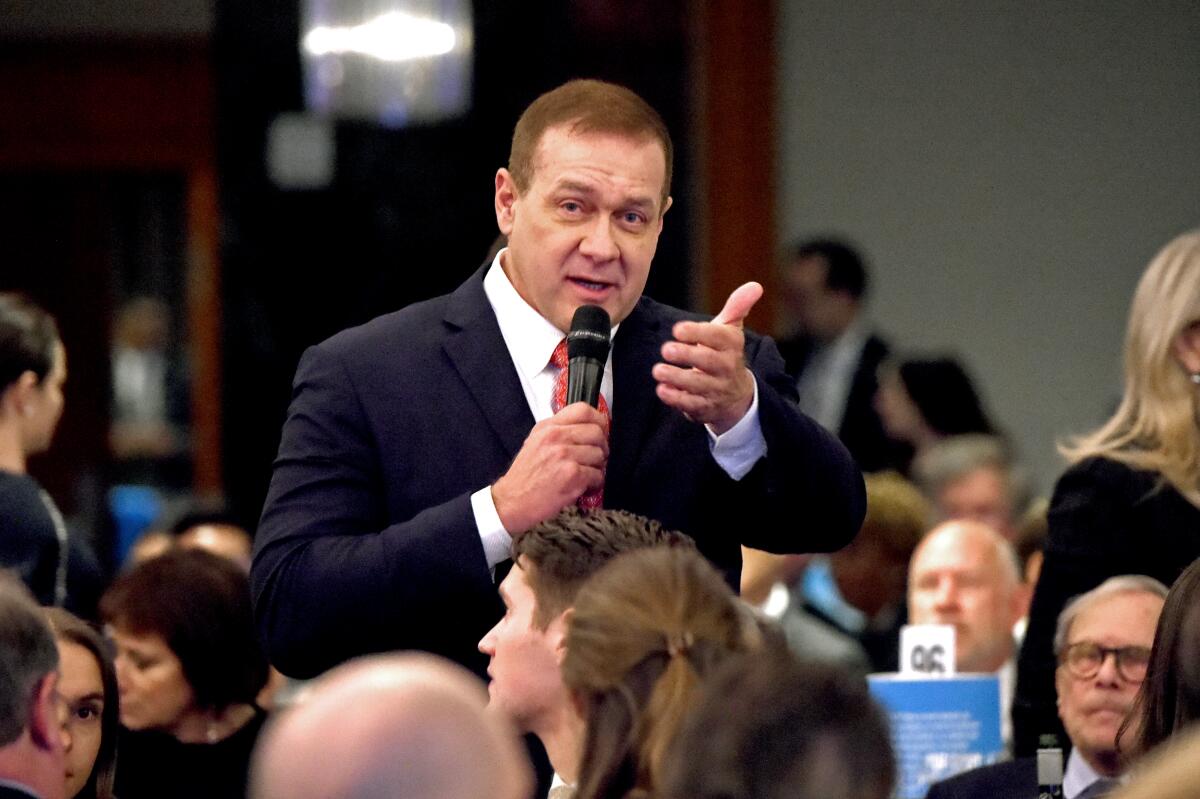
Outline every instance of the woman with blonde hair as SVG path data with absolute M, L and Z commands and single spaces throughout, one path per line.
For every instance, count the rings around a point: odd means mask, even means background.
M 1139 282 L 1132 302 L 1124 348 L 1124 395 L 1114 415 L 1098 429 L 1060 447 L 1070 465 L 1057 483 L 1048 516 L 1048 534 L 1043 565 L 1034 596 L 1026 640 L 1021 651 L 1013 718 L 1017 754 L 1032 754 L 1040 735 L 1061 730 L 1055 709 L 1054 660 L 1051 644 L 1056 618 L 1067 601 L 1117 574 L 1139 572 L 1170 586 L 1200 553 L 1200 230 L 1176 237 L 1154 257 Z
M 659 783 L 663 759 L 697 693 L 701 680 L 731 654 L 755 648 L 761 640 L 761 631 L 716 570 L 701 555 L 683 548 L 658 548 L 621 554 L 598 572 L 580 590 L 570 618 L 563 669 L 564 682 L 582 704 L 587 722 L 575 799 L 597 799 L 653 796 Z

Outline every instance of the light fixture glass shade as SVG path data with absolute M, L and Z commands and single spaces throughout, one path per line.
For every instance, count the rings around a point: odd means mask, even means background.
M 464 114 L 470 104 L 473 57 L 473 28 L 470 0 L 302 0 L 300 45 L 307 107 L 311 112 L 332 117 L 371 120 L 392 127 L 436 122 Z

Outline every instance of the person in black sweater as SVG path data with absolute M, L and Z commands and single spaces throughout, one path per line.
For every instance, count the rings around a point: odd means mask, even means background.
M 1200 230 L 1174 238 L 1150 263 L 1134 294 L 1125 341 L 1125 388 L 1121 403 L 1111 418 L 1097 430 L 1061 448 L 1071 465 L 1057 482 L 1049 512 L 1049 531 L 1043 567 L 1033 597 L 1028 630 L 1020 655 L 1013 717 L 1016 754 L 1033 755 L 1039 735 L 1061 731 L 1055 712 L 1051 642 L 1056 616 L 1070 598 L 1090 589 L 1111 576 L 1124 573 L 1146 574 L 1170 586 L 1200 552 Z

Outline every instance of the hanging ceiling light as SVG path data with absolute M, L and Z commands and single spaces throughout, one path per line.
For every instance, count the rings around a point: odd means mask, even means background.
M 327 116 L 373 120 L 392 127 L 441 121 L 465 113 L 470 102 L 473 38 L 470 0 L 303 0 L 301 50 L 304 71 L 306 102 L 310 111 Z

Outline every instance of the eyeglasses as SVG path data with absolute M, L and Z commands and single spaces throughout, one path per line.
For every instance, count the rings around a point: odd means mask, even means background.
M 1151 652 L 1149 648 L 1138 646 L 1130 646 L 1114 648 L 1103 647 L 1093 642 L 1080 642 L 1067 647 L 1060 659 L 1072 675 L 1081 679 L 1090 679 L 1098 673 L 1109 654 L 1114 656 L 1117 672 L 1127 682 L 1141 682 L 1146 675 Z

